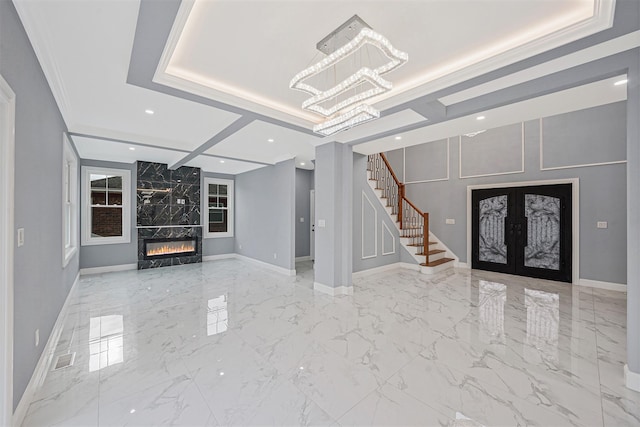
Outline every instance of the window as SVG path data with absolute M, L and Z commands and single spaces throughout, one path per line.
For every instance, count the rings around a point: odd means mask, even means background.
M 88 245 L 126 243 L 130 243 L 130 214 L 131 210 L 130 191 L 131 174 L 129 170 L 99 168 L 84 166 L 83 173 L 82 245 Z
M 203 209 L 204 218 L 203 222 L 205 229 L 205 238 L 226 237 L 233 237 L 233 220 L 234 216 L 233 205 L 234 196 L 233 189 L 233 180 L 210 178 L 204 178 L 205 185 Z
M 62 217 L 63 223 L 62 227 L 63 233 L 62 239 L 63 268 L 67 266 L 69 262 L 77 250 L 78 244 L 78 191 L 77 158 L 68 138 L 65 134 L 63 137 L 63 154 L 62 177 L 63 191 L 62 210 Z

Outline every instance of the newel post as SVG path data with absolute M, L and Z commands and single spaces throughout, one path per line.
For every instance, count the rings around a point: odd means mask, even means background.
M 424 223 L 423 230 L 423 253 L 425 254 L 426 258 L 426 264 L 430 263 L 429 262 L 429 254 L 428 256 L 429 248 L 429 214 L 428 212 L 423 214 Z
M 403 227 L 403 200 L 405 196 L 405 189 L 404 184 L 400 183 L 398 186 L 398 220 L 400 225 L 400 229 L 404 228 Z

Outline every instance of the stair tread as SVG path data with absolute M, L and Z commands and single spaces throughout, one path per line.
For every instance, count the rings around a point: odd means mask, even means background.
M 435 255 L 441 253 L 446 252 L 445 250 L 437 249 L 433 250 L 428 251 L 428 255 Z M 420 255 L 424 256 L 425 255 L 424 252 L 420 252 L 415 254 L 416 255 Z
M 422 247 L 424 245 L 420 244 L 410 244 L 406 246 L 418 247 Z M 439 242 L 428 242 L 429 245 L 434 245 L 438 243 Z
M 451 258 L 443 258 L 427 263 L 423 263 L 419 265 L 429 267 L 434 267 L 450 262 L 455 260 Z

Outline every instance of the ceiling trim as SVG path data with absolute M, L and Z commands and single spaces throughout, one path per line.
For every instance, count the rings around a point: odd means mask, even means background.
M 53 54 L 54 50 L 50 47 L 50 40 L 52 40 L 47 31 L 47 26 L 38 24 L 37 15 L 33 14 L 27 4 L 27 0 L 13 0 L 13 3 L 32 46 L 56 102 L 66 124 L 70 128 L 70 112 L 67 91 L 58 66 Z
M 437 99 L 447 106 L 461 102 L 499 90 L 577 66 L 608 56 L 629 50 L 640 46 L 640 31 L 635 31 L 590 47 L 565 55 L 520 71 L 495 79 L 449 95 Z
M 321 118 L 302 109 L 292 108 L 248 92 L 242 91 L 234 86 L 227 89 L 237 93 L 242 93 L 243 96 L 237 96 L 227 91 L 216 89 L 222 85 L 216 82 L 211 82 L 207 84 L 200 82 L 201 78 L 193 75 L 186 70 L 171 67 L 171 61 L 181 37 L 196 0 L 182 0 L 162 53 L 161 57 L 152 79 L 154 82 L 195 94 L 202 95 L 214 100 L 219 100 L 239 107 L 248 109 L 269 116 L 294 123 L 307 128 L 321 121 Z
M 77 137 L 88 138 L 110 142 L 120 143 L 124 145 L 138 146 L 147 148 L 185 153 L 191 153 L 191 151 L 187 150 L 169 147 L 164 147 L 120 139 L 76 132 L 66 132 L 67 135 L 72 142 L 79 158 L 81 158 L 77 151 L 73 137 Z M 241 158 L 221 155 L 214 155 L 205 153 L 201 153 L 199 156 L 215 158 L 262 165 L 265 166 L 270 166 L 272 163 L 263 162 Z
M 214 99 L 180 88 L 154 81 L 154 77 L 178 10 L 181 4 L 180 0 L 166 0 L 162 1 L 150 0 L 140 0 L 140 6 L 127 77 L 127 83 L 139 87 L 212 107 L 270 123 L 317 137 L 318 135 L 313 132 L 309 124 L 299 125 L 270 115 L 266 115 Z
M 468 56 L 437 70 L 432 70 L 422 74 L 408 82 L 396 85 L 392 91 L 374 98 L 373 105 L 378 109 L 383 110 L 394 107 L 433 92 L 482 75 L 586 37 L 611 27 L 613 23 L 616 0 L 594 0 L 593 16 L 514 47 L 500 53 L 486 52 L 483 57 L 467 66 Z M 153 81 L 161 84 L 222 101 L 303 126 L 308 126 L 318 122 L 319 118 L 301 109 L 294 108 L 263 97 L 258 94 L 218 82 L 171 65 L 172 58 L 197 0 L 184 0 L 178 10 L 158 64 L 153 77 Z M 533 34 L 528 37 L 537 36 Z
M 431 79 L 427 81 L 420 81 L 407 83 L 410 87 L 402 92 L 376 103 L 376 107 L 382 110 L 393 107 L 420 97 L 505 67 L 534 56 L 554 49 L 594 34 L 609 28 L 613 25 L 615 6 L 616 0 L 595 0 L 594 15 L 590 18 L 511 49 L 503 53 L 492 56 L 473 64 Z

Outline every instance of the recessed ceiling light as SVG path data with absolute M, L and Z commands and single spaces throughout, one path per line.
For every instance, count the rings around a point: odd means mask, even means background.
M 477 115 L 476 120 L 484 120 L 485 118 L 485 116 L 478 116 Z
M 218 161 L 221 163 L 225 163 L 225 161 L 223 160 Z
M 149 115 L 153 115 L 154 113 L 154 111 L 150 109 L 146 109 L 145 112 L 145 113 Z
M 397 140 L 401 140 L 402 138 L 402 136 L 397 136 L 393 139 Z
M 628 81 L 629 80 L 625 78 L 625 79 L 620 80 L 615 82 L 614 85 L 617 86 L 623 85 L 627 83 Z
M 301 162 L 300 165 L 303 166 L 305 165 L 305 162 Z
M 270 137 L 267 141 L 271 143 L 274 142 L 274 139 L 271 138 Z
M 129 147 L 129 150 L 134 151 L 135 151 L 135 147 Z

